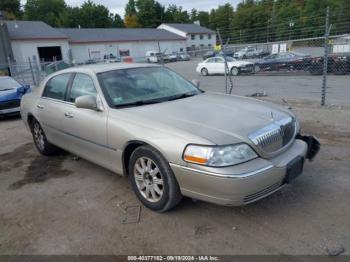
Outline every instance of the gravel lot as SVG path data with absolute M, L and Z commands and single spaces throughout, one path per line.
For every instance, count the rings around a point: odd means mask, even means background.
M 271 196 L 248 206 L 236 208 L 224 207 L 186 199 L 173 211 L 163 214 L 155 213 L 141 207 L 140 223 L 122 224 L 123 218 L 131 219 L 134 214 L 124 210 L 128 206 L 139 204 L 126 178 L 114 174 L 102 168 L 68 154 L 53 158 L 41 157 L 35 149 L 30 136 L 19 118 L 0 118 L 0 254 L 185 254 L 335 254 L 339 253 L 350 254 L 350 175 L 350 137 L 349 76 L 331 76 L 329 102 L 336 105 L 322 108 L 318 107 L 320 77 L 308 76 L 239 76 L 235 81 L 234 93 L 244 95 L 265 90 L 269 96 L 264 99 L 280 102 L 283 97 L 297 114 L 301 122 L 304 132 L 315 134 L 321 139 L 322 149 L 315 161 L 306 164 L 304 173 L 291 185 Z M 179 63 L 169 64 L 169 66 L 190 79 L 196 78 L 201 80 L 203 89 L 223 92 L 223 76 L 199 77 L 194 73 L 194 63 Z

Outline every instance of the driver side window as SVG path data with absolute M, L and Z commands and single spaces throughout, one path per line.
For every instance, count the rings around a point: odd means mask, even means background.
M 69 96 L 69 102 L 73 102 L 74 103 L 76 98 L 80 96 L 89 95 L 91 95 L 95 97 L 97 96 L 97 92 L 94 86 L 94 84 L 92 80 L 88 75 L 80 73 L 77 73 L 74 78 Z

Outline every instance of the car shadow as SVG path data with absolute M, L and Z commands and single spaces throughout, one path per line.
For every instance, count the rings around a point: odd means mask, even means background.
M 16 121 L 21 119 L 21 115 L 18 113 L 14 114 L 2 115 L 0 115 L 0 122 L 11 121 Z

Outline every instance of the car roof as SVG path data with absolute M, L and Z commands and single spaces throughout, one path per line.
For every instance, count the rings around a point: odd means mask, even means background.
M 111 63 L 107 64 L 98 64 L 86 65 L 68 68 L 57 72 L 58 73 L 80 72 L 85 72 L 98 74 L 99 73 L 116 70 L 125 69 L 135 68 L 146 67 L 159 67 L 159 65 L 155 65 L 146 63 Z

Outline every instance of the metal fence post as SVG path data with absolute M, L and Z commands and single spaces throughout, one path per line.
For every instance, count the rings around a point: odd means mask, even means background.
M 321 106 L 323 106 L 325 105 L 326 95 L 327 81 L 328 63 L 328 47 L 329 49 L 328 43 L 329 39 L 329 35 L 331 27 L 329 25 L 329 7 L 327 7 L 326 14 L 325 28 L 324 45 L 324 52 L 323 71 L 322 91 L 321 100 Z
M 33 82 L 33 85 L 36 85 L 36 80 L 34 75 L 33 68 L 30 57 L 28 57 L 28 60 L 30 69 Z

